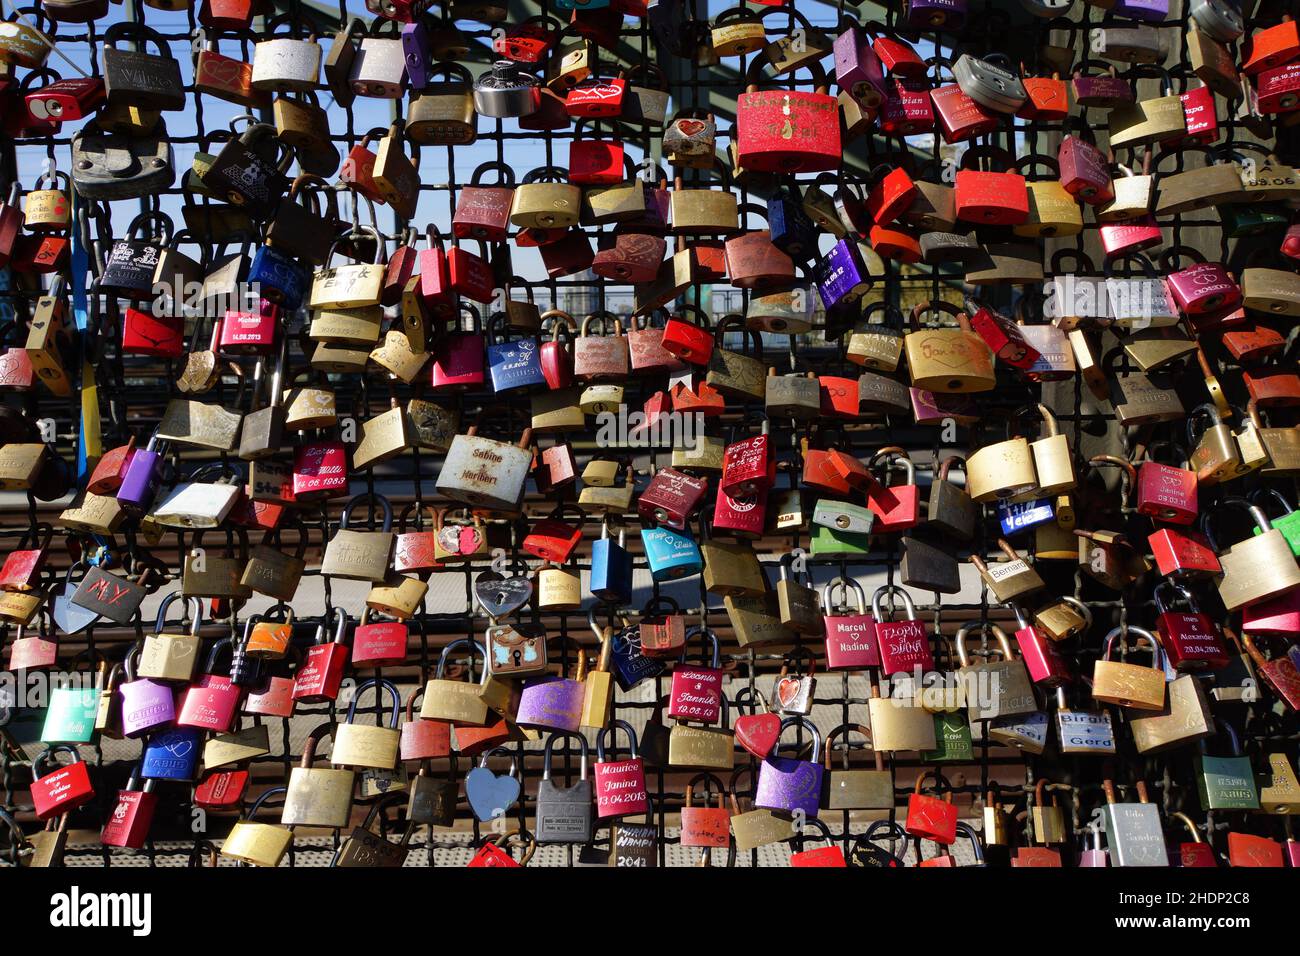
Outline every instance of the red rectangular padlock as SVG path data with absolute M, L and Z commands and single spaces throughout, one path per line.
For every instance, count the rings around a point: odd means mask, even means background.
M 617 141 L 579 140 L 571 142 L 569 158 L 569 178 L 572 183 L 582 185 L 609 185 L 621 182 L 626 178 L 623 143 Z
M 349 648 L 343 643 L 332 642 L 313 645 L 309 648 L 302 665 L 294 674 L 293 700 L 311 703 L 334 701 L 337 697 Z
M 221 327 L 220 346 L 222 351 L 237 354 L 267 354 L 275 348 L 279 321 L 279 308 L 275 303 L 265 299 L 259 299 L 257 310 L 226 310 Z
M 1300 635 L 1300 590 L 1292 589 L 1276 597 L 1249 605 L 1242 609 L 1242 627 L 1246 632 L 1265 634 L 1281 634 L 1290 636 L 1294 639 L 1296 635 Z
M 351 650 L 351 663 L 356 668 L 380 668 L 400 665 L 406 661 L 409 632 L 406 623 L 392 621 L 369 623 L 368 618 L 370 609 L 366 608 L 353 634 Z
M 709 724 L 717 723 L 721 712 L 722 686 L 722 670 L 710 667 L 679 665 L 672 672 L 668 714 L 674 718 Z
M 1166 284 L 1175 303 L 1183 313 L 1192 315 L 1233 308 L 1242 300 L 1241 288 L 1220 263 L 1196 262 L 1187 268 L 1176 271 L 1166 276 Z
M 886 95 L 879 114 L 879 120 L 882 131 L 892 136 L 909 136 L 930 132 L 934 127 L 934 116 L 930 85 L 925 79 L 890 76 L 886 84 Z
M 1113 183 L 1106 155 L 1092 142 L 1073 135 L 1066 135 L 1058 149 L 1057 159 L 1062 187 L 1078 200 L 1090 205 L 1101 205 L 1114 199 Z
M 39 274 L 48 274 L 66 269 L 69 252 L 69 244 L 67 236 L 54 234 L 19 235 L 13 251 L 11 267 L 16 272 Z
M 482 304 L 488 304 L 493 300 L 495 284 L 490 266 L 483 258 L 454 245 L 448 253 L 448 271 L 450 286 L 453 292 Z
M 875 477 L 861 460 L 837 449 L 831 449 L 826 453 L 830 468 L 844 480 L 850 487 L 862 490 L 870 489 L 877 484 Z
M 1136 510 L 1141 514 L 1173 524 L 1186 525 L 1194 523 L 1199 514 L 1197 473 L 1189 469 L 1146 460 L 1139 465 L 1136 495 Z
M 1160 574 L 1167 576 L 1179 574 L 1188 576 L 1218 574 L 1222 571 L 1218 557 L 1203 534 L 1191 528 L 1161 528 L 1148 536 L 1148 543 Z
M 485 341 L 480 331 L 457 331 L 442 335 L 434 346 L 431 376 L 432 387 L 436 389 L 459 390 L 481 386 L 485 380 Z
M 78 754 L 74 762 L 47 769 L 47 763 L 56 752 L 76 752 L 72 747 L 49 747 L 34 759 L 32 767 L 34 778 L 30 786 L 30 792 L 36 816 L 40 821 L 64 814 L 91 801 L 95 794 L 89 778 L 88 768 Z
M 1017 868 L 1031 867 L 1036 868 L 1059 868 L 1063 865 L 1059 852 L 1053 849 L 1045 847 L 1018 847 L 1016 853 L 1011 859 L 1011 866 Z
M 877 516 L 872 528 L 872 533 L 887 533 L 905 530 L 915 526 L 919 521 L 919 488 L 915 483 L 915 467 L 909 458 L 898 445 L 877 451 L 871 462 L 872 469 L 883 463 L 887 469 L 884 483 L 877 483 L 867 491 L 867 506 Z M 907 477 L 903 485 L 888 484 L 888 473 L 901 467 Z
M 714 336 L 708 330 L 681 317 L 674 315 L 666 321 L 663 332 L 662 343 L 665 350 L 682 360 L 698 366 L 708 365 L 714 346 Z
M 720 487 L 730 496 L 745 496 L 770 487 L 775 479 L 775 467 L 776 463 L 765 426 L 764 433 L 727 445 L 724 451 Z
M 176 719 L 177 726 L 197 728 L 214 732 L 225 732 L 232 725 L 243 689 L 235 684 L 229 677 L 208 673 L 201 675 L 197 681 L 182 692 Z
M 1109 222 L 1100 224 L 1098 228 L 1103 249 L 1109 259 L 1150 248 L 1161 243 L 1163 239 L 1160 227 L 1153 216 L 1148 215 L 1138 219 L 1126 222 Z
M 956 214 L 959 220 L 984 225 L 1013 225 L 1024 223 L 1028 218 L 1028 195 L 1024 177 L 1013 172 L 985 172 L 976 170 L 960 169 L 956 174 L 954 198 Z
M 1028 622 L 1020 608 L 1016 607 L 1018 626 L 1015 636 L 1020 653 L 1033 682 L 1049 687 L 1056 687 L 1069 682 L 1072 678 L 1067 661 L 1057 650 L 1054 642 L 1047 639 L 1038 629 Z
M 1214 92 L 1203 84 L 1179 95 L 1183 106 L 1187 132 L 1185 140 L 1203 144 L 1214 143 L 1219 137 L 1219 126 L 1217 118 Z
M 997 130 L 1000 124 L 1000 117 L 982 106 L 961 90 L 957 84 L 953 83 L 934 89 L 930 94 L 941 135 L 946 143 L 953 144 L 989 134 Z
M 1256 78 L 1257 106 L 1261 113 L 1269 114 L 1289 112 L 1300 108 L 1300 62 L 1289 64 L 1259 73 Z
M 238 806 L 247 788 L 249 780 L 248 770 L 222 770 L 206 772 L 200 782 L 196 785 L 194 799 L 195 805 L 204 809 L 213 809 L 220 810 Z
M 590 78 L 579 83 L 568 91 L 565 98 L 565 111 L 571 116 L 581 118 L 604 118 L 617 117 L 622 113 L 627 84 L 626 80 L 620 77 L 606 80 Z M 574 146 L 582 141 L 575 141 Z
M 797 868 L 847 868 L 847 862 L 841 847 L 837 845 L 832 845 L 791 853 L 789 866 Z
M 901 167 L 896 167 L 885 174 L 872 188 L 866 200 L 866 212 L 875 223 L 889 223 L 899 218 L 911 205 L 917 195 L 917 187 L 909 174 Z
M 119 791 L 114 808 L 101 833 L 101 843 L 106 846 L 140 849 L 146 840 L 158 801 L 158 796 L 150 790 L 133 789 L 128 781 L 128 789 Z M 153 781 L 148 781 L 144 786 L 151 787 Z
M 174 359 L 180 357 L 184 350 L 184 317 L 161 316 L 128 307 L 123 318 L 122 353 Z
M 867 611 L 864 591 L 856 581 L 849 581 L 846 586 L 855 592 L 857 603 L 856 614 L 846 607 L 840 607 L 834 603 L 835 588 L 830 587 L 824 592 L 823 599 L 827 668 L 857 670 L 881 665 L 875 620 Z
M 539 493 L 549 494 L 558 489 L 570 485 L 576 480 L 577 474 L 576 460 L 571 445 L 567 442 L 561 442 L 540 451 L 534 460 L 533 474 Z
M 657 472 L 644 492 L 637 498 L 638 515 L 674 529 L 683 530 L 688 519 L 701 505 L 708 486 L 707 479 L 698 478 L 672 468 L 663 468 Z
M 506 850 L 494 843 L 488 842 L 477 851 L 466 866 L 471 868 L 488 867 L 520 868 L 521 864 L 513 859 Z
M 712 517 L 712 532 L 720 534 L 728 534 L 739 537 L 750 538 L 761 538 L 765 532 L 766 506 L 768 493 L 766 489 L 762 489 L 752 494 L 734 497 L 729 495 L 719 486 L 715 502 L 715 507 Z
M 68 79 L 62 79 L 26 93 L 24 97 L 29 116 L 34 123 L 49 121 L 72 121 L 85 118 L 95 113 L 106 100 L 104 83 L 101 77 L 77 77 Z
M 875 636 L 879 650 L 881 673 L 885 676 L 910 673 L 919 667 L 924 673 L 933 670 L 934 664 L 927 631 L 924 622 L 915 617 L 915 611 L 909 596 L 903 589 L 893 585 L 888 585 L 877 591 L 872 603 L 872 615 L 875 620 Z M 887 620 L 880 609 L 879 598 L 892 590 L 903 599 L 905 618 L 900 621 Z
M 603 819 L 645 813 L 648 806 L 648 798 L 643 758 L 638 757 L 621 760 L 598 760 L 593 767 L 593 778 L 597 817 Z M 603 745 L 604 733 L 599 737 Z
M 346 448 L 341 441 L 326 441 L 300 445 L 295 448 L 292 488 L 293 497 L 300 502 L 345 495 L 348 489 L 349 471 Z
M 1297 30 L 1297 23 L 1289 18 L 1278 24 L 1261 30 L 1250 36 L 1250 54 L 1243 61 L 1241 71 L 1253 77 L 1265 70 L 1274 69 L 1300 57 L 1300 34 Z
M 34 635 L 16 637 L 10 648 L 8 667 L 9 671 L 39 670 L 53 667 L 57 664 L 58 646 L 56 641 Z M 20 625 L 19 632 L 23 630 Z
M 739 165 L 749 170 L 790 174 L 837 170 L 842 160 L 838 99 L 822 91 L 770 90 L 757 88 L 755 68 L 762 69 L 762 58 L 755 58 L 748 75 L 749 91 L 738 96 L 736 110 L 736 151 Z
M 970 315 L 970 326 L 992 350 L 996 358 L 1008 365 L 1022 370 L 1031 368 L 1042 356 L 1028 340 L 1016 323 L 986 307 L 981 306 Z
M 408 697 L 405 721 L 401 724 L 399 744 L 399 758 L 404 761 L 413 761 L 445 758 L 451 754 L 451 724 L 447 722 L 420 719 L 414 715 L 414 700 L 423 693 L 423 687 L 419 687 Z
M 1179 860 L 1182 867 L 1194 868 L 1217 867 L 1218 865 L 1213 849 L 1209 844 L 1202 842 L 1195 842 L 1189 843 L 1185 842 L 1179 845 Z
M 920 792 L 927 773 L 917 777 L 914 792 L 908 795 L 908 809 L 904 828 L 911 835 L 948 845 L 955 843 L 958 814 L 957 807 L 952 804 L 950 790 L 944 800 Z
M 453 235 L 459 239 L 472 239 L 491 242 L 500 242 L 506 239 L 509 228 L 509 217 L 514 195 L 514 186 L 505 184 L 490 186 L 479 185 L 478 180 L 485 167 L 480 167 L 475 172 L 470 184 L 461 188 L 452 220 Z M 434 246 L 440 249 L 441 239 L 433 239 Z
M 1228 836 L 1228 855 L 1231 866 L 1236 867 L 1265 868 L 1282 868 L 1284 864 L 1281 844 L 1277 841 L 1264 837 L 1229 831 Z
M 858 379 L 839 376 L 820 375 L 818 380 L 821 411 L 823 415 L 844 418 L 856 418 L 860 416 L 859 385 Z
M 34 372 L 30 357 L 24 348 L 9 348 L 0 354 L 0 388 L 4 389 L 23 390 L 30 389 L 34 381 Z
M 836 450 L 827 451 L 822 449 L 805 448 L 803 452 L 804 466 L 802 474 L 802 483 L 809 488 L 839 497 L 847 497 L 853 488 L 846 478 L 843 469 L 836 466 L 837 456 L 843 455 Z
M 251 715 L 270 716 L 287 718 L 292 716 L 294 711 L 294 678 L 271 675 L 264 678 L 249 688 L 241 709 L 242 714 Z
M 536 522 L 525 537 L 520 548 L 527 553 L 556 564 L 564 564 L 582 539 L 582 524 L 575 525 L 555 517 L 547 517 Z

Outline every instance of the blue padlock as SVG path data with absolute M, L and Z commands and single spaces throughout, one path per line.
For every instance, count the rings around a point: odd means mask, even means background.
M 684 578 L 701 572 L 703 563 L 698 544 L 689 536 L 676 530 L 665 528 L 642 528 L 641 535 L 653 580 L 659 582 Z
M 632 557 L 625 547 L 626 529 L 619 528 L 617 540 L 609 537 L 608 521 L 602 521 L 600 538 L 593 543 L 591 560 L 590 589 L 591 594 L 605 602 L 626 603 L 631 600 L 633 585 L 633 564 Z
M 794 259 L 805 263 L 817 253 L 817 234 L 811 219 L 802 207 L 802 203 L 782 192 L 767 205 L 767 213 L 772 243 Z
M 147 779 L 157 779 L 191 781 L 197 778 L 197 766 L 202 747 L 203 731 L 191 728 L 179 728 L 166 730 L 152 735 L 145 744 L 141 768 L 141 776 Z
M 667 665 L 665 661 L 647 657 L 642 654 L 639 641 L 639 629 L 635 624 L 615 634 L 611 643 L 611 663 L 615 679 L 622 690 L 628 691 L 644 680 L 656 678 L 665 672 Z
M 302 303 L 306 282 L 305 272 L 292 257 L 268 244 L 264 244 L 257 250 L 248 275 L 249 284 L 258 284 L 262 297 L 278 304 L 284 309 L 291 311 L 298 309 Z
M 1018 502 L 1009 502 L 1001 500 L 997 501 L 997 511 L 1003 534 L 1007 536 L 1024 531 L 1054 519 L 1055 513 L 1051 500 L 1044 498 Z
M 486 350 L 486 356 L 493 388 L 496 393 L 521 388 L 545 385 L 547 381 L 542 371 L 538 341 L 535 337 L 524 337 L 513 341 L 508 338 L 509 333 L 501 328 L 505 315 L 497 315 L 489 325 L 489 343 Z M 500 330 L 502 340 L 497 342 L 497 334 Z

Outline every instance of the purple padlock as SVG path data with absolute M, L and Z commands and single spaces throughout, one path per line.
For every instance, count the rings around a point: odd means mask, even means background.
M 860 299 L 870 287 L 872 283 L 855 235 L 840 240 L 825 257 L 816 261 L 813 268 L 813 276 L 825 309 L 831 310 Z
M 159 441 L 156 431 L 150 438 L 145 449 L 137 449 L 131 458 L 116 497 L 123 507 L 141 512 L 151 504 L 157 492 L 162 473 L 162 458 L 166 451 L 165 442 Z
M 837 82 L 842 91 L 846 92 L 862 106 L 869 109 L 878 108 L 883 101 L 886 91 L 882 65 L 870 42 L 860 26 L 853 24 L 834 40 L 833 49 Z
M 408 78 L 411 88 L 417 91 L 422 90 L 427 86 L 429 75 L 430 52 L 427 28 L 422 21 L 403 24 L 401 31 L 401 40 Z
M 125 737 L 138 737 L 160 728 L 172 725 L 176 716 L 174 692 L 170 687 L 146 678 L 136 679 L 135 674 L 135 662 L 140 652 L 138 646 L 128 653 L 125 662 L 127 681 L 120 686 L 122 727 Z
M 579 731 L 585 694 L 585 686 L 583 681 L 559 677 L 547 677 L 526 681 L 520 695 L 518 713 L 515 721 L 519 726 L 570 732 Z
M 818 817 L 822 789 L 823 767 L 821 760 L 822 737 L 816 726 L 807 717 L 790 717 L 781 721 L 781 734 L 789 727 L 800 724 L 810 732 L 814 743 L 809 761 L 777 756 L 766 757 L 761 763 L 754 801 L 754 807 L 800 814 L 809 819 Z M 779 735 L 775 750 L 780 751 Z
M 967 13 L 967 0 L 909 0 L 905 3 L 904 18 L 905 29 L 920 30 L 943 30 L 949 32 L 960 32 L 965 24 Z
M 1111 10 L 1115 15 L 1144 22 L 1158 23 L 1163 21 L 1167 18 L 1169 11 L 1169 5 L 1168 0 L 1119 0 Z

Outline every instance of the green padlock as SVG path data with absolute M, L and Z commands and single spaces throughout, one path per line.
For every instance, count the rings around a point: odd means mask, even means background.
M 815 525 L 812 532 L 810 551 L 813 556 L 824 555 L 866 554 L 870 551 L 868 535 L 841 532 L 825 526 Z
M 49 702 L 40 739 L 47 744 L 62 743 L 87 743 L 92 740 L 100 695 L 100 691 L 97 687 L 61 686 L 50 688 Z M 73 675 L 74 679 L 88 675 L 83 674 Z
M 922 759 L 929 762 L 968 762 L 974 760 L 972 737 L 969 723 L 964 713 L 958 712 L 945 712 L 933 714 L 937 749 L 922 752 Z
M 1197 782 L 1202 808 L 1206 810 L 1232 810 L 1237 809 L 1256 810 L 1260 808 L 1258 789 L 1249 758 L 1241 754 L 1238 735 L 1233 727 L 1220 719 L 1216 724 L 1217 729 L 1227 736 L 1231 744 L 1231 756 L 1212 756 L 1206 753 L 1206 744 L 1203 740 L 1199 745 L 1200 751 L 1196 757 Z
M 1253 205 L 1241 204 L 1220 206 L 1219 210 L 1224 235 L 1230 238 L 1244 238 L 1286 228 L 1289 218 L 1276 207 L 1269 205 Z
M 1296 511 L 1281 492 L 1273 488 L 1262 488 L 1255 491 L 1250 497 L 1252 503 L 1263 506 L 1258 499 L 1261 494 L 1271 495 L 1283 508 L 1284 514 L 1276 518 L 1270 518 L 1272 527 L 1280 531 L 1287 542 L 1293 554 L 1300 558 L 1300 511 Z M 1257 536 L 1263 533 L 1261 528 L 1255 527 L 1252 533 Z

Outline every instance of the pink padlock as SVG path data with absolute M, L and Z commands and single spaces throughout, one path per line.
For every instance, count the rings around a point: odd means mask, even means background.
M 926 626 L 916 616 L 913 603 L 905 590 L 895 585 L 886 585 L 876 590 L 872 600 L 872 616 L 876 622 L 876 635 L 879 649 L 881 669 L 884 676 L 910 672 L 918 668 L 924 673 L 935 669 Z M 885 617 L 881 607 L 882 596 L 895 594 L 901 596 L 905 611 L 905 620 L 897 621 Z
M 1169 248 L 1162 257 L 1161 263 L 1166 273 L 1166 284 L 1175 303 L 1184 314 L 1193 315 L 1229 309 L 1237 305 L 1242 299 L 1241 289 L 1221 264 L 1207 262 L 1199 252 L 1187 246 L 1180 245 Z M 1193 264 L 1186 268 L 1177 268 L 1183 255 L 1193 259 Z
M 1066 660 L 1056 649 L 1056 645 L 1027 619 L 1020 605 L 1012 605 L 1017 621 L 1016 638 L 1021 657 L 1024 661 L 1032 681 L 1047 687 L 1056 687 L 1070 682 L 1072 678 Z
M 256 310 L 227 309 L 221 324 L 220 349 L 224 352 L 238 354 L 268 354 L 275 348 L 279 321 L 279 306 L 265 298 L 259 298 Z
M 1144 250 L 1161 243 L 1162 235 L 1161 230 L 1153 215 L 1149 215 L 1130 221 L 1101 223 L 1098 228 L 1103 249 L 1108 258 L 1113 258 Z
M 697 628 L 688 634 L 681 658 L 673 669 L 668 712 L 670 717 L 710 724 L 716 723 L 720 717 L 722 704 L 722 682 L 723 674 L 720 664 L 720 647 L 716 634 L 706 628 Z M 710 666 L 687 666 L 685 662 L 692 635 L 698 635 L 713 645 Z
M 198 680 L 183 692 L 176 722 L 177 726 L 196 728 L 213 732 L 226 732 L 232 724 L 243 690 L 227 675 L 213 674 L 222 651 L 233 650 L 233 642 L 228 638 L 217 642 L 210 651 L 202 674 Z
M 431 386 L 436 389 L 459 390 L 479 387 L 484 384 L 485 342 L 476 313 L 473 317 L 473 327 L 470 331 L 457 330 L 442 336 L 434 348 L 431 377 Z
M 292 489 L 295 500 L 300 501 L 317 500 L 346 494 L 348 486 L 348 466 L 346 448 L 340 441 L 325 441 L 298 446 L 295 450 Z
M 858 670 L 881 665 L 875 618 L 867 613 L 865 592 L 856 580 L 837 578 L 822 588 L 822 598 L 826 636 L 827 668 Z M 835 595 L 840 590 L 846 595 L 851 590 L 856 595 L 857 613 L 852 613 L 847 606 L 836 602 Z
M 634 730 L 627 721 L 615 720 L 597 735 L 597 761 L 593 766 L 594 788 L 597 816 L 602 819 L 644 813 L 648 811 L 648 797 L 644 761 L 637 753 L 637 741 Z M 620 760 L 614 753 L 613 741 L 618 729 L 625 730 L 629 740 L 629 758 Z M 607 759 L 606 739 L 609 734 L 611 746 L 608 752 L 613 755 Z

